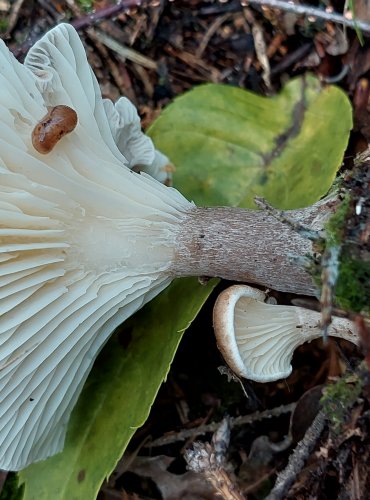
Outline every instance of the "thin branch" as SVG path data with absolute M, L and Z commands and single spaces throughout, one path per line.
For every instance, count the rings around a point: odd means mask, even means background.
M 5 37 L 4 38 L 9 36 L 13 30 L 18 20 L 19 14 L 21 9 L 24 2 L 24 0 L 14 0 L 16 1 L 12 4 L 11 11 L 11 12 L 8 19 L 8 25 L 6 31 L 6 32 L 3 36 Z
M 227 13 L 222 16 L 216 18 L 214 22 L 209 27 L 204 35 L 202 40 L 198 48 L 195 53 L 196 58 L 201 58 L 210 40 L 217 31 L 222 25 L 224 23 L 231 17 L 231 13 Z
M 286 496 L 286 494 L 302 469 L 311 452 L 315 446 L 322 433 L 323 432 L 326 420 L 324 413 L 321 410 L 316 416 L 311 425 L 306 432 L 304 438 L 300 441 L 290 457 L 287 467 L 279 473 L 274 487 L 266 498 L 266 500 L 283 500 Z
M 327 341 L 328 329 L 332 321 L 333 305 L 335 294 L 334 292 L 339 273 L 340 254 L 341 250 L 340 246 L 334 245 L 326 248 L 322 257 L 321 262 L 322 271 L 321 274 L 321 284 L 322 282 L 320 299 L 321 309 L 321 323 L 324 341 Z
M 324 233 L 307 227 L 297 221 L 292 219 L 287 216 L 287 212 L 282 210 L 277 209 L 268 203 L 264 198 L 256 196 L 254 200 L 256 205 L 260 208 L 264 210 L 272 216 L 278 221 L 289 226 L 291 229 L 301 235 L 302 237 L 310 239 L 312 241 L 316 242 L 320 239 L 324 239 Z
M 338 13 L 328 11 L 305 5 L 300 5 L 281 0 L 248 0 L 248 2 L 242 0 L 242 5 L 251 4 L 274 8 L 288 12 L 292 12 L 298 15 L 320 19 L 335 23 L 340 24 L 353 29 L 358 29 L 365 33 L 370 34 L 370 23 L 356 19 L 351 19 Z
M 116 4 L 105 7 L 97 10 L 85 16 L 75 20 L 71 22 L 72 26 L 77 30 L 90 26 L 97 23 L 98 21 L 112 17 L 117 15 L 121 12 L 132 8 L 140 6 L 146 3 L 139 0 L 119 0 Z
M 147 442 L 144 447 L 149 448 L 158 447 L 167 445 L 182 441 L 212 432 L 215 432 L 218 428 L 220 424 L 219 422 L 211 422 L 213 423 L 198 426 L 198 427 L 190 429 L 184 429 L 178 432 L 165 435 L 152 441 Z M 248 425 L 261 420 L 276 417 L 286 413 L 291 413 L 296 408 L 296 403 L 291 403 L 289 404 L 243 416 L 233 417 L 230 418 L 230 427 L 232 428 L 243 425 Z
M 104 45 L 112 50 L 119 55 L 121 59 L 125 60 L 127 59 L 148 69 L 153 70 L 157 70 L 157 63 L 153 60 L 147 57 L 135 50 L 128 47 L 117 41 L 102 31 L 91 28 L 90 27 L 89 32 L 92 32 L 97 39 Z
M 71 25 L 77 30 L 80 30 L 96 24 L 100 21 L 116 16 L 121 12 L 140 6 L 145 6 L 147 2 L 138 0 L 118 0 L 116 4 L 105 7 L 71 21 Z M 13 54 L 16 58 L 19 58 L 27 52 L 30 48 L 42 35 L 38 34 L 36 35 L 31 33 L 25 42 L 19 47 L 12 50 Z

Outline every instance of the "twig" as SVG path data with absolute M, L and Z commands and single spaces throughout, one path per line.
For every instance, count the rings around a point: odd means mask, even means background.
M 8 19 L 8 24 L 6 32 L 3 37 L 6 37 L 10 35 L 17 22 L 19 15 L 20 9 L 21 9 L 24 2 L 24 0 L 16 0 L 13 4 L 11 10 L 11 12 Z
M 148 42 L 152 42 L 155 32 L 166 3 L 166 0 L 159 0 L 158 5 L 155 5 L 149 6 L 150 14 L 149 12 L 148 19 L 150 23 L 150 24 L 146 32 L 146 38 Z
M 0 471 L 0 495 L 3 491 L 3 487 L 5 483 L 7 476 L 9 473 L 6 471 Z
M 222 14 L 226 12 L 229 13 L 239 12 L 243 9 L 239 0 L 235 0 L 228 3 L 219 3 L 215 5 L 204 7 L 199 9 L 199 14 L 203 16 L 217 15 Z
M 367 366 L 369 373 L 370 371 L 370 320 L 359 314 L 356 315 L 354 320 L 361 340 L 361 346 L 364 353 L 364 360 Z
M 212 422 L 212 423 L 199 426 L 196 428 L 182 430 L 176 433 L 172 433 L 161 437 L 145 444 L 144 447 L 156 447 L 163 446 L 175 443 L 179 441 L 184 441 L 190 438 L 194 438 L 201 435 L 211 432 L 215 432 L 219 427 L 219 422 Z M 286 413 L 290 413 L 295 409 L 296 403 L 292 403 L 271 409 L 270 409 L 248 415 L 235 417 L 236 418 L 230 417 L 230 428 L 243 425 L 248 425 L 261 420 L 264 419 L 276 417 Z
M 282 223 L 287 225 L 293 230 L 299 234 L 303 237 L 316 242 L 320 239 L 324 239 L 324 233 L 316 230 L 313 230 L 292 219 L 287 216 L 285 211 L 277 209 L 268 203 L 264 198 L 256 196 L 254 199 L 255 203 L 259 208 L 263 209 L 277 220 Z
M 297 297 L 299 298 L 292 298 L 291 303 L 295 306 L 301 307 L 315 311 L 320 312 L 321 308 L 320 303 L 316 299 L 307 297 L 303 298 Z M 332 312 L 334 316 L 351 319 L 353 320 L 350 313 L 338 307 L 333 307 Z
M 97 23 L 98 21 L 109 18 L 115 16 L 121 12 L 131 8 L 140 6 L 146 3 L 139 0 L 119 0 L 115 5 L 111 5 L 97 10 L 85 16 L 75 20 L 71 22 L 72 26 L 77 30 L 90 26 Z
M 335 75 L 328 77 L 330 76 L 323 77 L 322 75 L 321 80 L 325 83 L 330 84 L 334 84 L 339 82 L 345 78 L 351 69 L 350 65 L 348 64 L 344 64 L 339 72 Z
M 281 73 L 297 62 L 302 60 L 305 56 L 309 54 L 314 47 L 314 44 L 311 42 L 307 42 L 282 58 L 281 61 L 271 68 L 271 77 Z
M 321 279 L 322 284 L 320 300 L 321 308 L 321 324 L 323 332 L 323 338 L 325 342 L 327 339 L 328 329 L 331 323 L 332 317 L 334 297 L 334 291 L 339 273 L 340 246 L 334 245 L 326 248 L 322 257 L 321 268 L 322 266 Z
M 151 59 L 143 55 L 135 50 L 125 46 L 114 39 L 105 33 L 99 30 L 94 30 L 93 32 L 97 39 L 103 44 L 118 54 L 123 60 L 128 59 L 133 62 L 149 69 L 153 70 L 157 70 L 157 63 Z
M 213 487 L 217 496 L 221 496 L 225 500 L 244 500 L 244 497 L 237 486 L 226 471 L 226 454 L 229 444 L 230 434 L 229 419 L 225 418 L 218 427 L 212 438 L 211 443 L 194 442 L 192 449 L 185 450 L 184 458 L 188 465 L 188 469 L 203 476 Z
M 231 13 L 227 13 L 215 19 L 215 20 L 210 26 L 204 35 L 202 40 L 198 48 L 195 53 L 196 58 L 201 58 L 210 40 L 217 31 L 222 25 L 225 22 L 231 17 Z
M 221 75 L 219 71 L 214 67 L 209 65 L 202 60 L 198 58 L 193 54 L 189 52 L 185 51 L 180 51 L 169 45 L 165 47 L 166 53 L 178 59 L 197 71 L 201 75 L 208 80 L 212 81 L 214 83 L 218 83 L 221 79 Z
M 149 77 L 147 69 L 142 65 L 134 62 L 132 65 L 132 70 L 137 78 L 141 80 L 145 92 L 150 99 L 152 99 L 154 94 L 154 87 L 150 77 Z
M 266 86 L 270 91 L 271 86 L 270 73 L 271 75 L 270 63 L 267 54 L 267 49 L 264 37 L 264 33 L 261 26 L 259 22 L 257 22 L 253 14 L 250 9 L 244 9 L 244 17 L 251 27 L 257 59 L 262 69 L 262 78 Z
M 260 488 L 261 485 L 267 481 L 270 477 L 276 473 L 276 468 L 273 468 L 261 476 L 255 481 L 247 486 L 248 487 L 243 487 L 242 493 L 246 496 L 250 494 L 251 494 L 255 491 Z
M 128 10 L 131 8 L 140 6 L 145 6 L 146 2 L 138 0 L 118 0 L 117 4 L 104 7 L 82 17 L 79 17 L 69 23 L 77 30 L 79 30 L 93 25 L 102 20 L 118 15 L 120 12 Z M 12 50 L 14 56 L 18 58 L 25 54 L 28 50 L 42 35 L 38 33 L 37 35 L 30 35 L 24 43 L 19 47 Z
M 274 487 L 266 498 L 266 500 L 281 500 L 286 497 L 286 494 L 302 469 L 311 452 L 316 444 L 324 428 L 326 419 L 324 414 L 321 410 L 316 416 L 311 425 L 306 432 L 304 437 L 298 444 L 294 451 L 290 456 L 287 467 L 279 473 Z
M 54 4 L 54 2 L 50 2 L 50 0 L 37 0 L 37 2 L 42 9 L 46 11 L 49 15 L 52 21 L 52 24 L 57 24 L 61 22 L 65 19 L 65 14 L 57 10 Z M 29 36 L 31 36 L 33 40 L 35 37 L 31 30 L 31 33 Z M 43 15 L 44 19 L 47 17 Z M 37 33 L 37 28 L 36 31 Z
M 242 1 L 244 6 L 246 3 L 274 8 L 288 12 L 292 12 L 298 15 L 303 15 L 307 17 L 316 18 L 343 25 L 353 29 L 361 30 L 364 33 L 370 34 L 370 23 L 356 19 L 351 19 L 340 14 L 305 5 L 294 4 L 283 0 L 249 0 L 246 2 Z
M 96 50 L 99 52 L 101 61 L 106 61 L 107 65 L 115 83 L 119 90 L 120 94 L 125 96 L 129 98 L 137 106 L 137 99 L 125 66 L 124 64 L 120 64 L 119 68 L 117 64 L 112 57 L 110 57 L 108 48 L 102 43 L 100 41 L 96 35 L 95 29 L 91 27 L 86 29 L 86 32 L 89 37 L 94 43 Z
M 244 497 L 233 482 L 231 480 L 225 469 L 214 460 L 214 454 L 212 446 L 208 443 L 197 442 L 193 444 L 193 449 L 189 450 L 185 453 L 184 457 L 188 465 L 188 469 L 196 473 L 202 474 L 214 489 L 216 495 L 221 497 L 224 500 L 244 500 Z

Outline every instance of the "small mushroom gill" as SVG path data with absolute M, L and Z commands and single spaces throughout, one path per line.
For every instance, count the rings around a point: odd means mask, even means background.
M 238 375 L 259 382 L 265 382 L 272 381 L 287 377 L 291 372 L 292 368 L 290 363 L 295 349 L 300 345 L 322 336 L 321 321 L 321 313 L 299 307 L 264 303 L 265 295 L 261 291 L 245 285 L 234 285 L 221 293 L 216 302 L 214 309 L 214 327 L 218 345 L 226 361 L 234 372 Z M 334 317 L 328 331 L 329 336 L 342 338 L 356 344 L 360 343 L 354 324 L 347 319 Z

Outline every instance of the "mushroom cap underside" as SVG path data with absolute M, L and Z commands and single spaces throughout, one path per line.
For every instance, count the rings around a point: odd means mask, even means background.
M 62 450 L 69 416 L 98 352 L 118 325 L 169 284 L 172 278 L 169 274 L 176 228 L 192 204 L 174 189 L 165 187 L 145 174 L 140 175 L 130 171 L 126 159 L 114 141 L 96 79 L 88 64 L 83 46 L 75 30 L 70 25 L 59 25 L 47 34 L 30 50 L 24 66 L 15 60 L 0 40 L 0 312 L 0 468 L 18 471 L 34 461 L 43 459 Z M 50 153 L 41 155 L 32 146 L 32 131 L 49 107 L 59 104 L 70 106 L 77 112 L 78 120 L 76 128 L 57 143 Z M 131 149 L 129 157 L 143 158 L 142 146 L 153 148 L 145 139 Z
M 288 377 L 292 370 L 291 362 L 294 351 L 298 346 L 306 342 L 322 336 L 322 330 L 320 325 L 321 313 L 293 306 L 277 305 L 263 303 L 267 296 L 261 291 L 245 285 L 233 285 L 220 294 L 215 304 L 214 311 L 214 328 L 218 346 L 225 360 L 229 366 L 237 375 L 258 382 L 268 382 Z M 358 345 L 358 337 L 352 322 L 343 318 L 334 318 L 327 334 L 342 338 Z

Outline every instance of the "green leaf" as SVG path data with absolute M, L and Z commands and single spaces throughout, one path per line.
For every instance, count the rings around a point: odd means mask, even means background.
M 161 384 L 169 371 L 169 367 L 183 333 L 195 317 L 218 281 L 214 279 L 205 286 L 200 285 L 195 278 L 187 278 L 176 281 L 166 290 L 120 328 L 103 350 L 95 364 L 72 415 L 69 427 L 64 451 L 50 459 L 32 465 L 19 473 L 20 482 L 25 482 L 24 500 L 89 500 L 95 498 L 102 482 L 112 471 L 136 429 L 144 423 Z
M 17 474 L 13 472 L 8 472 L 5 483 L 1 489 L 0 496 L 0 500 L 22 500 L 24 492 L 24 485 L 19 486 L 19 479 Z
M 354 22 L 354 29 L 358 38 L 359 41 L 362 47 L 365 43 L 363 34 L 361 30 L 358 26 L 357 22 Z M 353 0 L 349 0 L 348 3 L 348 8 L 352 15 L 352 18 L 355 20 L 357 16 L 355 9 L 354 1 Z
M 274 206 L 287 209 L 302 207 L 311 204 L 327 193 L 341 164 L 352 124 L 351 106 L 346 96 L 339 88 L 332 86 L 323 87 L 317 79 L 311 76 L 291 80 L 277 96 L 270 98 L 262 97 L 236 87 L 213 84 L 199 86 L 178 98 L 165 110 L 148 131 L 157 148 L 169 156 L 176 167 L 175 183 L 187 197 L 202 205 L 239 205 L 245 207 L 255 207 L 253 200 L 256 195 L 264 197 Z

